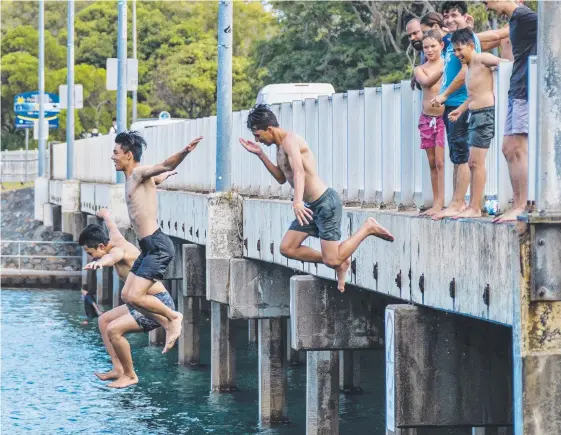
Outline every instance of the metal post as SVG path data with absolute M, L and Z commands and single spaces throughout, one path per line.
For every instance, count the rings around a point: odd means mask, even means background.
M 493 14 L 492 23 L 492 29 L 495 30 L 497 29 L 498 25 L 496 14 Z M 499 54 L 498 47 L 496 47 L 492 49 L 492 53 L 496 56 L 500 55 Z
M 39 21 L 38 25 L 39 29 L 39 48 L 38 46 L 39 56 L 38 87 L 39 95 L 39 120 L 38 133 L 39 137 L 38 141 L 39 157 L 38 170 L 39 168 L 39 177 L 43 177 L 45 173 L 44 161 L 46 144 L 44 128 L 45 117 L 44 104 L 45 95 L 44 52 L 44 0 L 39 0 Z
M 28 167 L 29 161 L 28 157 L 29 137 L 29 130 L 27 127 L 25 130 L 25 177 L 24 182 L 28 182 Z
M 68 0 L 67 47 L 67 108 L 66 131 L 67 163 L 67 169 L 66 178 L 70 180 L 74 178 L 75 175 L 74 170 L 75 161 L 74 160 L 74 134 L 75 130 L 74 123 L 74 0 Z
M 136 59 L 137 57 L 137 41 L 136 18 L 136 0 L 132 0 L 132 34 L 133 42 L 132 46 L 133 54 L 133 58 Z M 137 118 L 137 91 L 132 91 L 132 122 L 135 122 Z
M 233 1 L 221 1 L 219 4 L 218 27 L 218 68 L 217 91 L 217 142 L 216 165 L 216 191 L 228 191 L 231 187 L 231 149 L 232 119 L 232 43 L 233 21 Z
M 118 78 L 117 101 L 117 133 L 124 131 L 127 127 L 127 4 L 126 0 L 118 0 L 118 48 L 117 52 L 118 60 Z M 124 183 L 124 174 L 121 172 L 117 172 L 117 183 Z

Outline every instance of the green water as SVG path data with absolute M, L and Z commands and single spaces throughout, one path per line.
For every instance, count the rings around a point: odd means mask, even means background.
M 306 369 L 304 365 L 288 368 L 288 414 L 292 424 L 262 429 L 258 424 L 258 381 L 257 352 L 247 341 L 247 322 L 235 323 L 237 334 L 237 384 L 240 391 L 230 394 L 209 393 L 210 323 L 204 316 L 201 336 L 201 351 L 202 367 L 194 369 L 178 366 L 176 349 L 168 355 L 161 355 L 161 348 L 148 346 L 147 334 L 129 335 L 136 369 L 140 380 L 139 385 L 123 390 L 109 390 L 93 375 L 93 371 L 110 369 L 110 365 L 96 325 L 83 326 L 84 314 L 79 291 L 51 291 L 1 290 L 2 317 L 1 326 L 2 349 L 1 418 L 2 434 L 30 433 L 43 434 L 254 434 L 305 434 L 305 399 Z M 384 370 L 383 351 L 361 352 L 361 363 L 364 394 L 356 396 L 340 396 L 340 434 L 384 434 Z

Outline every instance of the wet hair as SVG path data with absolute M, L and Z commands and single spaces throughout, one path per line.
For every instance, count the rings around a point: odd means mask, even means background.
M 247 128 L 251 130 L 264 130 L 270 127 L 279 127 L 279 124 L 275 115 L 267 104 L 258 104 L 252 108 L 248 115 L 247 122 Z
M 467 13 L 468 9 L 467 2 L 463 1 L 446 1 L 442 4 L 441 9 L 441 13 L 443 14 L 453 12 L 451 11 L 456 10 L 462 15 L 468 14 Z
M 103 227 L 97 224 L 90 224 L 80 234 L 78 242 L 80 246 L 85 246 L 89 248 L 97 248 L 100 243 L 107 245 L 109 242 L 109 237 Z
M 434 24 L 437 24 L 441 30 L 444 26 L 445 27 L 443 19 L 443 17 L 440 13 L 436 12 L 429 12 L 422 17 L 420 21 L 421 25 L 424 25 L 429 27 L 433 27 Z
M 452 44 L 467 45 L 471 43 L 475 44 L 474 34 L 472 30 L 468 28 L 458 29 L 452 34 L 451 41 Z
M 126 130 L 116 135 L 115 139 L 115 143 L 119 144 L 124 153 L 132 152 L 133 156 L 135 162 L 140 162 L 142 155 L 143 149 L 147 148 L 145 140 L 139 132 L 135 131 Z
M 422 40 L 424 41 L 425 39 L 430 38 L 435 39 L 439 44 L 442 43 L 442 37 L 440 31 L 436 30 L 432 29 L 434 30 L 430 30 L 424 33 L 423 36 Z

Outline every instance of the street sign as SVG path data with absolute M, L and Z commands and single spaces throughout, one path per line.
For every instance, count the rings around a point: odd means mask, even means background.
M 159 118 L 160 120 L 169 119 L 171 118 L 171 115 L 166 111 L 162 111 L 161 113 L 160 111 Z
M 106 64 L 106 90 L 117 90 L 118 86 L 118 58 L 108 58 Z M 127 85 L 127 91 L 136 91 L 138 87 L 138 59 L 129 58 L 127 61 L 127 75 L 126 79 Z
M 16 128 L 33 128 L 34 125 L 34 121 L 39 119 L 39 91 L 32 91 L 19 94 L 14 97 L 14 110 L 16 114 L 15 125 Z M 44 115 L 46 120 L 48 121 L 49 128 L 58 128 L 59 99 L 57 94 L 45 93 Z
M 74 84 L 74 109 L 83 109 L 83 85 L 79 84 Z M 67 109 L 68 107 L 67 97 L 68 91 L 68 85 L 59 85 L 59 101 L 60 99 L 59 108 L 62 109 Z

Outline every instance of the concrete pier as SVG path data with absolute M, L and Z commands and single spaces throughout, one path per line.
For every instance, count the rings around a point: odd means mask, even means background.
M 257 344 L 258 336 L 258 323 L 257 319 L 251 319 L 249 320 L 248 321 L 248 343 L 251 344 L 255 345 Z
M 113 283 L 112 288 L 112 307 L 114 308 L 124 303 L 121 296 L 124 283 L 125 282 L 121 281 L 114 267 L 113 269 L 112 273 L 113 279 L 112 278 Z
M 201 298 L 195 297 L 185 297 L 183 293 L 178 295 L 178 309 L 183 315 L 183 329 L 178 341 L 178 356 L 179 364 L 189 366 L 195 366 L 200 364 L 200 329 L 201 323 L 200 312 Z
M 52 208 L 52 225 L 53 231 L 62 231 L 62 210 L 61 206 L 57 205 L 51 204 Z
M 234 331 L 230 326 L 230 321 L 228 317 L 228 306 L 214 301 L 211 304 L 211 390 L 217 392 L 227 392 L 235 390 L 235 336 Z
M 288 364 L 293 366 L 298 365 L 305 363 L 306 359 L 306 351 L 299 351 L 292 348 L 291 343 L 292 336 L 291 331 L 291 323 L 290 318 L 284 318 L 283 321 L 284 333 L 286 338 L 285 353 L 286 360 Z
M 73 241 L 78 241 L 80 235 L 83 230 L 86 226 L 86 214 L 79 212 L 62 212 L 62 224 L 61 228 L 62 232 L 67 233 L 72 235 Z
M 275 319 L 258 319 L 259 372 L 259 420 L 261 424 L 271 424 L 285 422 L 287 421 L 287 378 L 285 360 L 283 353 L 282 326 L 281 318 Z
M 512 373 L 510 328 L 465 317 L 409 305 L 389 305 L 386 310 L 386 390 L 387 434 L 396 434 L 398 429 L 438 426 L 506 426 L 512 424 Z
M 306 435 L 337 435 L 339 432 L 339 353 L 336 351 L 311 351 L 307 353 L 307 376 Z
M 339 376 L 340 382 L 340 391 L 346 394 L 355 394 L 363 392 L 360 386 L 360 355 L 359 351 L 343 350 L 345 351 L 340 351 L 339 358 L 339 362 L 340 372 Z
M 151 345 L 158 346 L 162 346 L 165 344 L 165 340 L 166 336 L 165 330 L 163 327 L 159 327 L 149 332 L 149 344 Z
M 97 297 L 96 299 L 98 304 L 104 305 L 108 305 L 112 303 L 113 283 L 113 267 L 105 267 L 96 271 L 97 279 L 97 288 L 96 293 Z

